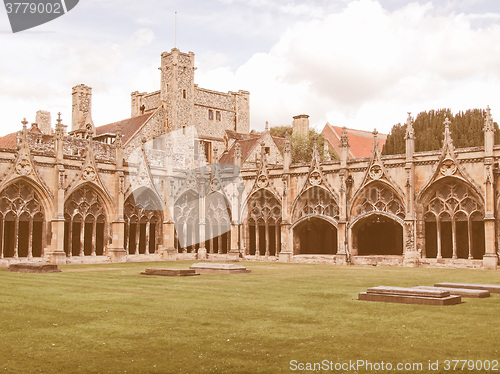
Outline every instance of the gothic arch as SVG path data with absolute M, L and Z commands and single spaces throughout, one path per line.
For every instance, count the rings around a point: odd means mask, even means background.
M 66 192 L 65 205 L 70 197 L 77 191 L 83 188 L 85 189 L 89 188 L 93 190 L 99 197 L 104 209 L 107 221 L 110 222 L 113 220 L 115 213 L 115 209 L 112 200 L 106 191 L 102 190 L 98 185 L 92 182 L 84 182 L 75 186 L 69 191 Z
M 34 182 L 27 178 L 21 177 L 13 180 L 6 184 L 0 192 L 0 257 L 42 257 L 46 242 L 45 234 L 47 230 L 46 220 L 51 208 L 46 206 L 47 201 L 42 198 L 43 194 L 40 194 L 40 189 Z
M 280 252 L 281 238 L 282 206 L 280 201 L 273 192 L 264 188 L 257 190 L 248 197 L 243 212 L 247 215 L 244 221 L 246 237 L 246 246 L 248 254 L 258 256 L 262 255 L 269 256 L 275 256 Z
M 258 195 L 263 194 L 267 194 L 273 197 L 276 201 L 281 202 L 281 199 L 281 198 L 275 191 L 268 188 L 262 187 L 264 188 L 259 188 L 250 193 L 245 199 L 242 206 L 240 220 L 241 222 L 245 220 L 249 213 L 248 206 L 249 208 L 249 202 Z
M 2 185 L 0 191 L 3 191 L 13 184 L 20 182 L 28 184 L 37 194 L 47 216 L 47 217 L 51 217 L 54 208 L 53 201 L 54 200 L 50 197 L 50 193 L 46 189 L 33 179 L 25 176 L 21 176 L 14 178 L 7 182 Z
M 358 190 L 351 200 L 352 204 L 350 209 L 351 225 L 358 219 L 373 214 L 386 214 L 396 221 L 402 222 L 406 214 L 406 209 L 404 204 L 402 195 L 388 183 L 382 180 L 374 180 L 366 184 Z
M 149 188 L 145 187 L 140 187 L 128 195 L 124 203 L 124 217 L 125 221 L 124 238 L 124 242 L 125 250 L 130 254 L 148 254 L 157 252 L 158 244 L 161 237 L 164 206 L 156 192 Z
M 447 258 L 482 259 L 485 250 L 484 235 L 484 201 L 482 195 L 478 194 L 474 186 L 461 178 L 453 176 L 447 176 L 436 181 L 427 187 L 425 191 L 420 196 L 417 212 L 417 219 L 423 223 L 424 233 L 424 256 L 430 258 Z
M 472 183 L 470 181 L 459 176 L 454 175 L 452 176 L 447 176 L 431 181 L 424 186 L 417 195 L 416 200 L 418 206 L 422 206 L 430 201 L 431 195 L 435 192 L 436 188 L 439 188 L 442 184 L 449 183 L 462 184 L 466 186 L 470 189 L 475 198 L 480 201 L 482 206 L 484 206 L 484 197 L 477 185 Z
M 350 211 L 350 221 L 349 226 L 351 245 L 351 250 L 353 255 L 403 255 L 403 230 L 406 211 L 402 197 L 390 184 L 382 180 L 374 180 L 369 182 L 359 189 L 352 200 L 352 205 Z
M 226 253 L 230 250 L 231 221 L 232 217 L 230 203 L 224 193 L 217 191 L 216 192 L 212 192 L 205 197 L 205 232 L 206 246 L 208 253 Z
M 293 254 L 296 255 L 300 254 L 319 255 L 333 255 L 337 253 L 338 246 L 337 234 L 338 236 L 337 226 L 337 222 L 328 216 L 322 215 L 309 215 L 301 218 L 294 223 L 292 227 L 293 237 Z
M 199 202 L 200 196 L 195 190 L 186 190 L 175 199 L 174 208 L 175 236 L 175 245 L 178 251 L 186 253 L 190 252 L 194 253 L 199 247 L 199 219 L 200 215 L 199 208 Z
M 327 189 L 321 186 L 311 186 L 300 193 L 296 198 L 292 206 L 292 221 L 294 225 L 303 219 L 316 216 L 321 217 L 332 223 L 336 228 L 339 217 L 339 208 L 338 201 L 334 195 Z
M 92 183 L 82 183 L 67 196 L 64 205 L 65 228 L 64 233 L 64 250 L 68 256 L 89 256 L 104 255 L 106 246 L 109 236 L 109 228 L 108 224 L 111 216 L 106 208 L 106 204 L 101 191 Z

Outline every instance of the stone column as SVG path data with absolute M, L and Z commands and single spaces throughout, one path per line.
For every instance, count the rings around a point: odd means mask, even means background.
M 469 260 L 473 259 L 472 250 L 473 246 L 472 229 L 472 220 L 469 216 L 468 223 L 468 258 Z
M 28 258 L 32 258 L 33 257 L 32 250 L 32 238 L 33 222 L 31 217 L 29 217 L 28 222 Z
M 277 257 L 279 256 L 280 248 L 279 249 L 280 243 L 280 227 L 278 222 L 277 221 L 274 227 L 275 227 L 275 256 Z
M 124 235 L 124 250 L 125 250 L 127 254 L 129 249 L 130 230 L 130 222 L 129 220 L 125 220 L 124 226 L 125 224 L 124 231 L 125 233 L 126 231 L 126 235 Z
M 96 232 L 97 224 L 97 220 L 95 217 L 92 223 L 92 243 L 91 254 L 92 256 L 96 256 L 96 242 L 97 230 Z
M 0 220 L 0 258 L 3 258 L 4 256 L 3 252 L 4 244 L 4 226 L 5 222 L 3 218 L 1 219 Z
M 69 242 L 67 244 L 68 249 L 68 253 L 67 255 L 68 257 L 72 257 L 72 237 L 73 233 L 72 231 L 73 225 L 73 221 L 71 217 L 70 217 L 68 233 L 68 240 Z
M 236 261 L 238 261 L 240 253 L 239 248 L 239 225 L 232 221 L 231 225 L 231 229 L 228 233 L 230 241 L 229 244 L 230 245 L 228 253 L 230 256 L 231 260 Z
M 405 166 L 406 178 L 406 213 L 405 215 L 403 253 L 404 254 L 403 261 L 404 266 L 415 267 L 419 265 L 419 255 L 416 244 L 416 225 L 415 198 L 415 170 L 414 161 L 415 139 L 413 125 L 413 121 L 411 117 L 411 113 L 408 113 L 407 125 L 405 137 L 406 143 L 406 162 Z
M 15 218 L 14 229 L 14 258 L 18 258 L 18 241 L 19 225 L 19 218 L 16 214 Z
M 453 253 L 452 257 L 453 259 L 457 259 L 458 257 L 457 252 L 456 229 L 456 218 L 454 217 L 452 217 L 452 245 Z
M 146 224 L 145 237 L 145 254 L 149 254 L 150 253 L 149 249 L 150 233 L 150 224 L 149 219 Z
M 107 251 L 109 257 L 112 262 L 125 262 L 128 252 L 125 248 L 125 230 L 124 209 L 125 177 L 123 169 L 123 148 L 121 127 L 118 127 L 114 144 L 116 157 L 116 176 L 114 179 L 112 188 L 113 196 L 117 197 L 114 217 L 107 217 L 106 221 L 113 219 L 111 224 L 112 236 L 111 243 Z M 130 234 L 130 226 L 129 228 L 129 236 Z
M 494 207 L 495 203 L 495 191 L 494 187 L 495 183 L 495 178 L 492 170 L 494 162 L 493 154 L 494 140 L 494 133 L 495 129 L 489 106 L 488 105 L 484 128 L 484 137 L 485 141 L 484 154 L 485 196 L 485 216 L 484 220 L 485 240 L 485 253 L 483 257 L 483 268 L 493 270 L 498 268 L 498 258 L 496 250 L 495 229 L 495 211 Z
M 265 249 L 265 256 L 268 257 L 270 253 L 269 250 L 269 244 L 270 240 L 269 233 L 269 225 L 267 219 L 265 222 L 265 238 L 266 242 Z
M 49 258 L 49 262 L 52 264 L 66 264 L 66 255 L 64 251 L 64 227 L 65 222 L 64 218 L 65 180 L 65 171 L 62 164 L 63 160 L 63 140 L 65 131 L 65 127 L 62 123 L 60 112 L 55 129 L 55 144 L 56 164 L 53 170 L 53 177 L 54 182 L 53 187 L 55 192 L 54 206 L 54 210 L 52 218 L 52 236 L 50 246 L 50 251 L 47 251 Z
M 82 219 L 80 229 L 80 241 L 79 256 L 84 256 L 84 249 L 85 229 L 84 231 L 85 225 L 85 219 L 83 216 Z
M 437 217 L 436 221 L 437 229 L 436 228 L 437 234 L 437 259 L 441 259 L 442 258 L 441 241 L 441 230 L 440 217 Z
M 207 251 L 205 247 L 205 226 L 206 222 L 205 201 L 206 198 L 205 193 L 205 187 L 204 183 L 200 183 L 200 187 L 199 210 L 199 239 L 200 243 L 197 256 L 197 259 L 201 260 L 207 258 Z
M 135 249 L 134 254 L 137 255 L 139 254 L 140 236 L 140 220 L 138 220 L 136 224 L 136 228 L 135 243 Z
M 256 236 L 255 245 L 255 256 L 260 256 L 260 226 L 258 222 L 256 224 L 256 228 L 255 232 Z
M 293 244 L 292 239 L 293 241 L 291 225 L 285 222 L 281 222 L 281 250 L 279 256 L 279 262 L 290 262 L 291 258 L 293 254 Z
M 277 225 L 277 229 L 281 229 L 281 250 L 278 256 L 278 262 L 290 262 L 293 255 L 293 246 L 291 228 L 290 222 L 291 218 L 290 206 L 293 199 L 293 195 L 291 196 L 292 191 L 290 183 L 290 176 L 288 172 L 291 161 L 291 156 L 290 143 L 287 135 L 285 146 L 285 150 L 284 159 L 286 157 L 284 168 L 284 174 L 282 178 L 282 186 L 283 190 L 281 210 L 282 208 L 281 227 Z

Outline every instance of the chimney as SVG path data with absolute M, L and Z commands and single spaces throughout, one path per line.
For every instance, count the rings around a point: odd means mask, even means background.
M 92 88 L 82 84 L 73 87 L 72 92 L 72 124 L 71 131 L 82 130 L 86 130 L 88 125 L 90 124 L 93 131 L 94 125 L 91 116 L 91 110 Z
M 52 134 L 51 121 L 51 116 L 50 112 L 41 110 L 38 110 L 36 114 L 36 118 L 35 122 L 38 124 L 38 127 L 43 134 L 48 135 Z
M 305 114 L 301 114 L 293 117 L 293 134 L 301 134 L 305 136 L 307 136 L 309 132 L 309 116 Z

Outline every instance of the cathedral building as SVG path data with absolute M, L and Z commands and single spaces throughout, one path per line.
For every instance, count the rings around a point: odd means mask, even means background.
M 440 151 L 415 152 L 412 118 L 407 117 L 406 154 L 382 156 L 380 150 L 385 140 L 384 135 L 326 125 L 323 133 L 327 143 L 340 158 L 335 160 L 321 159 L 321 150 L 315 145 L 311 163 L 292 163 L 290 139 L 272 136 L 268 128 L 261 134 L 250 133 L 249 93 L 245 91 L 223 93 L 198 87 L 194 82 L 194 54 L 173 49 L 162 54 L 160 90 L 150 93 L 132 92 L 131 97 L 131 118 L 96 127 L 92 119 L 92 90 L 82 84 L 73 88 L 71 128 L 67 129 L 59 114 L 53 129 L 50 112 L 38 111 L 33 125 L 24 120 L 20 131 L 0 138 L 0 265 L 18 262 L 82 263 L 190 259 L 252 260 L 265 261 L 479 268 L 494 269 L 498 267 L 497 239 L 500 234 L 498 167 L 500 147 L 494 145 L 494 126 L 489 107 L 484 126 L 485 146 L 455 150 L 448 120 L 443 123 L 444 142 Z M 293 132 L 307 133 L 309 129 L 308 115 L 293 116 Z

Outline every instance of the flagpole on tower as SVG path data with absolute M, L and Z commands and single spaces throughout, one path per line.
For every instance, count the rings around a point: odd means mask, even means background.
M 177 28 L 177 11 L 175 11 L 174 29 L 174 48 L 176 48 L 176 44 Z

